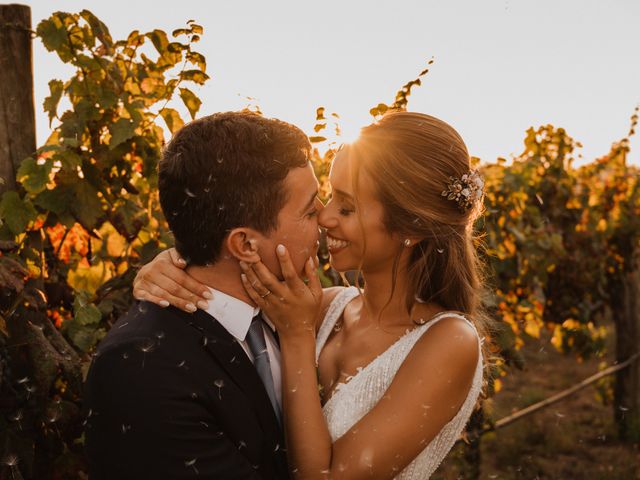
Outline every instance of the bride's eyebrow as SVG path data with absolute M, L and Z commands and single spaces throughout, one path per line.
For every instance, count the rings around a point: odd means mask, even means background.
M 334 189 L 333 188 L 332 193 L 337 194 L 349 200 L 351 200 L 353 201 L 354 199 L 352 195 L 342 190 L 337 189 Z

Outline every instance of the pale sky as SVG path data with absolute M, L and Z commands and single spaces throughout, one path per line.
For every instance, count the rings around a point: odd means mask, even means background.
M 211 80 L 203 87 L 194 89 L 203 101 L 200 115 L 243 108 L 247 97 L 255 97 L 265 115 L 292 122 L 311 134 L 318 105 L 341 116 L 343 129 L 352 132 L 371 121 L 368 110 L 379 102 L 391 103 L 397 90 L 421 71 L 432 56 L 436 62 L 410 98 L 409 109 L 434 115 L 450 123 L 461 133 L 471 153 L 487 162 L 521 153 L 526 128 L 550 123 L 562 127 L 582 144 L 583 163 L 607 153 L 611 144 L 626 134 L 634 107 L 640 103 L 640 1 L 636 0 L 412 0 L 376 1 L 325 0 L 321 2 L 238 0 L 231 1 L 101 0 L 24 1 L 32 8 L 33 26 L 56 10 L 75 12 L 88 8 L 108 26 L 114 39 L 124 38 L 131 30 L 149 31 L 159 27 L 169 33 L 192 18 L 205 28 L 204 34 L 196 49 L 206 56 Z M 35 95 L 39 144 L 48 136 L 48 122 L 41 108 L 51 78 L 67 79 L 70 71 L 36 39 L 34 46 Z M 631 162 L 640 166 L 640 142 L 636 134 L 631 143 Z

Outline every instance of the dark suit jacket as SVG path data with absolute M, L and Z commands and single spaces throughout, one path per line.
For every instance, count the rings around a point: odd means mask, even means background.
M 92 479 L 268 479 L 288 478 L 283 436 L 265 389 L 251 362 L 239 343 L 210 315 L 200 310 L 191 315 L 171 307 L 164 309 L 147 302 L 139 302 L 116 323 L 100 344 L 90 369 L 85 387 L 86 447 Z

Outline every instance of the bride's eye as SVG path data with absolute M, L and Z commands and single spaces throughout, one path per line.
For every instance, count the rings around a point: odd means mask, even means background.
M 343 216 L 347 216 L 353 213 L 355 211 L 351 209 L 347 209 L 343 207 L 339 209 L 339 214 Z

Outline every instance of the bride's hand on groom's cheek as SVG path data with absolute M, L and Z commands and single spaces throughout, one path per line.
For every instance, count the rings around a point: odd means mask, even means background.
M 304 275 L 308 280 L 307 284 L 299 277 L 291 260 L 289 253 L 283 245 L 278 245 L 276 251 L 284 281 L 280 281 L 261 261 L 250 265 L 240 262 L 243 273 L 241 277 L 245 289 L 254 302 L 262 309 L 274 324 L 281 338 L 289 336 L 294 336 L 314 334 L 317 316 L 319 315 L 322 299 L 322 289 L 313 258 L 306 259 L 304 270 Z
M 150 262 L 142 267 L 136 276 L 133 283 L 133 295 L 136 299 L 149 301 L 163 307 L 174 306 L 192 314 L 198 307 L 205 310 L 208 306 L 207 301 L 213 297 L 207 287 L 196 280 L 183 270 L 187 264 L 179 255 L 175 249 L 171 248 L 160 253 Z

